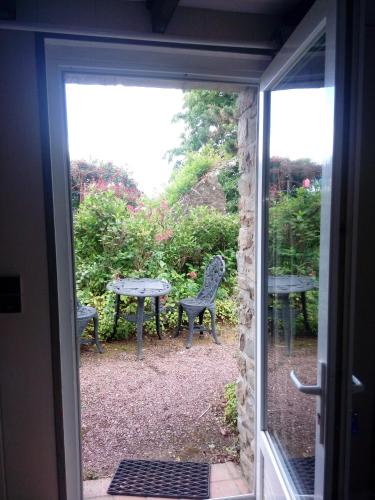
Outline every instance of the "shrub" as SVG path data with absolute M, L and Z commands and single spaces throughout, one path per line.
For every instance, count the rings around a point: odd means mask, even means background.
M 237 399 L 236 392 L 237 386 L 236 382 L 232 382 L 225 386 L 224 394 L 226 402 L 224 410 L 224 422 L 234 430 L 238 429 L 237 428 L 237 420 L 238 416 L 237 409 Z
M 236 252 L 239 223 L 237 215 L 226 215 L 207 207 L 197 207 L 184 212 L 179 206 L 172 210 L 165 201 L 153 202 L 146 199 L 136 207 L 129 205 L 112 191 L 102 192 L 92 191 L 81 204 L 75 215 L 74 223 L 77 293 L 82 302 L 96 306 L 100 317 L 100 336 L 106 339 L 111 333 L 113 324 L 114 304 L 114 294 L 106 291 L 106 285 L 110 280 L 120 277 L 141 277 L 162 278 L 168 280 L 173 286 L 171 294 L 166 298 L 167 313 L 163 316 L 166 327 L 175 327 L 177 319 L 176 306 L 180 298 L 196 295 L 202 285 L 205 267 L 213 255 L 220 254 L 224 257 L 227 269 L 222 285 L 219 289 L 217 299 L 217 319 L 222 321 L 235 322 L 236 314 L 235 287 L 236 283 Z M 134 325 L 120 320 L 118 332 L 120 337 L 125 337 L 134 331 Z M 135 309 L 136 303 L 130 298 L 122 297 L 123 303 Z M 150 331 L 154 331 L 154 322 L 149 322 L 146 327 Z
M 294 274 L 314 277 L 318 279 L 319 263 L 321 192 L 317 183 L 312 189 L 296 188 L 289 193 L 283 192 L 278 194 L 270 201 L 269 216 L 269 272 L 273 275 L 287 275 Z M 307 308 L 310 326 L 313 332 L 317 332 L 318 324 L 318 290 L 311 290 L 306 296 Z M 297 333 L 305 331 L 301 315 L 296 318 Z M 300 298 L 299 294 L 294 294 L 293 298 L 297 310 L 301 310 Z
M 211 148 L 207 147 L 198 152 L 191 152 L 187 154 L 183 164 L 179 169 L 174 171 L 168 186 L 166 190 L 166 194 L 169 204 L 172 205 L 175 203 L 196 184 L 203 175 L 210 170 L 218 159 L 217 155 Z
M 294 274 L 301 275 L 317 275 L 319 266 L 320 224 L 320 190 L 315 191 L 302 188 L 298 188 L 289 193 L 281 193 L 270 202 L 269 217 L 269 261 L 271 274 L 278 275 Z
M 239 169 L 238 159 L 234 158 L 229 165 L 222 169 L 219 174 L 218 179 L 223 189 L 226 200 L 226 208 L 229 213 L 238 213 L 239 196 L 239 192 L 238 185 L 240 176 Z

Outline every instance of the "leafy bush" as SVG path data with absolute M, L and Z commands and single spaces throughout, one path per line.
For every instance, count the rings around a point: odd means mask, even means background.
M 71 176 L 72 207 L 76 210 L 90 188 L 94 186 L 96 190 L 106 191 L 109 187 L 120 197 L 126 198 L 130 204 L 134 204 L 141 194 L 135 182 L 124 168 L 117 167 L 112 162 L 101 162 L 96 160 L 89 162 L 82 160 L 77 161 L 72 161 L 70 166 Z
M 319 265 L 320 221 L 320 191 L 298 188 L 289 193 L 280 193 L 270 202 L 269 217 L 269 253 L 270 273 L 274 275 L 283 275 L 292 274 L 317 276 Z
M 166 299 L 167 314 L 163 315 L 166 327 L 175 327 L 177 319 L 176 307 L 179 298 L 196 295 L 202 285 L 205 267 L 213 255 L 220 254 L 224 257 L 227 269 L 223 283 L 218 292 L 217 309 L 218 320 L 236 322 L 236 302 L 234 298 L 236 282 L 236 252 L 239 223 L 237 215 L 224 215 L 217 211 L 206 207 L 199 207 L 184 211 L 178 206 L 171 210 L 166 202 L 153 202 L 146 199 L 136 207 L 129 205 L 110 190 L 101 192 L 92 190 L 85 198 L 76 213 L 74 223 L 77 293 L 82 302 L 95 306 L 100 316 L 100 335 L 106 339 L 112 331 L 114 308 L 114 294 L 106 291 L 106 285 L 110 280 L 120 277 L 141 277 L 164 278 L 174 286 L 171 293 Z M 120 321 L 119 336 L 126 336 L 135 330 L 131 323 Z M 130 298 L 122 297 L 122 301 L 135 310 L 136 302 Z M 147 327 L 150 331 L 154 330 L 154 322 L 148 322 Z
M 219 174 L 218 179 L 223 189 L 226 200 L 226 208 L 229 213 L 238 213 L 239 197 L 240 199 L 238 185 L 240 176 L 239 169 L 238 159 L 234 158 L 228 166 L 228 167 L 222 169 Z
M 237 385 L 235 381 L 226 385 L 224 393 L 225 397 L 226 403 L 224 410 L 224 422 L 234 430 L 238 429 L 237 428 L 237 420 L 238 416 L 237 409 L 237 398 L 236 393 Z
M 196 184 L 203 175 L 209 171 L 218 159 L 218 157 L 211 148 L 207 147 L 198 152 L 191 152 L 187 154 L 183 164 L 178 170 L 174 170 L 168 186 L 166 190 L 166 194 L 168 201 L 172 206 L 175 203 Z
M 310 189 L 297 188 L 288 193 L 283 192 L 279 193 L 270 201 L 269 216 L 269 271 L 271 275 L 288 275 L 292 274 L 306 276 L 311 276 L 318 279 L 319 265 L 320 225 L 320 217 L 321 197 L 319 185 L 317 184 Z M 313 332 L 317 332 L 318 324 L 318 290 L 311 290 L 306 296 L 307 309 L 310 326 Z M 305 333 L 303 319 L 300 314 L 296 319 L 297 333 L 301 332 Z M 294 294 L 292 298 L 297 310 L 301 311 L 300 294 Z

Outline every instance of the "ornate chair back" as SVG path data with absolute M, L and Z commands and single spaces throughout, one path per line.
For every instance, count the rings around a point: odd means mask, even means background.
M 223 259 L 220 255 L 217 255 L 212 258 L 205 271 L 203 287 L 198 294 L 197 298 L 205 301 L 208 303 L 213 303 L 215 299 L 218 288 L 223 278 L 225 271 L 225 263 Z

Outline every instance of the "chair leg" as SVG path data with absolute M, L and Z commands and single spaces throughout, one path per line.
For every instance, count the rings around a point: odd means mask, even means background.
M 178 337 L 179 336 L 182 322 L 182 319 L 183 309 L 181 305 L 179 305 L 178 308 L 178 322 L 175 334 L 174 333 L 174 338 Z
M 191 348 L 192 344 L 193 335 L 194 331 L 194 323 L 195 315 L 189 314 L 188 315 L 189 330 L 188 339 L 186 344 L 186 348 L 188 349 Z
M 203 335 L 204 331 L 203 327 L 203 323 L 205 308 L 203 311 L 199 313 L 199 319 L 200 331 L 200 335 Z
M 99 353 L 103 353 L 104 351 L 99 340 L 98 329 L 98 317 L 96 316 L 93 317 L 94 327 L 94 335 L 93 333 L 94 338 L 94 342 L 96 346 Z
M 209 310 L 210 311 L 211 319 L 211 333 L 216 344 L 220 345 L 220 342 L 217 337 L 216 330 L 215 320 L 216 320 L 215 308 L 214 304 Z

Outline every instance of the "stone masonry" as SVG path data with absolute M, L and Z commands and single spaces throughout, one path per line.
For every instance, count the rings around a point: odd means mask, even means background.
M 239 297 L 240 304 L 239 311 L 239 345 L 240 349 L 239 368 L 240 372 L 237 391 L 238 407 L 238 425 L 240 445 L 240 462 L 243 474 L 248 482 L 251 492 L 254 487 L 255 417 L 255 333 L 256 329 L 255 318 L 255 225 L 256 199 L 256 172 L 258 93 L 257 88 L 248 88 L 240 93 L 238 100 L 238 111 L 239 115 L 238 136 L 240 178 L 239 183 L 240 201 L 239 205 L 240 219 L 239 248 L 237 256 Z
M 226 211 L 226 200 L 224 192 L 219 182 L 218 177 L 220 171 L 223 165 L 218 165 L 217 167 L 211 170 L 199 180 L 199 182 L 192 187 L 190 191 L 183 196 L 180 201 L 183 206 L 187 207 L 208 206 L 217 210 L 223 213 Z

